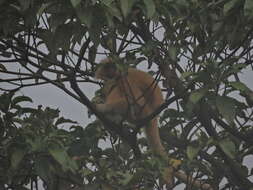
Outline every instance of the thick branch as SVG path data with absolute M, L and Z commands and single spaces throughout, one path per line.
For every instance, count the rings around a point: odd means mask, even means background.
M 238 163 L 237 163 L 227 156 L 226 154 L 218 144 L 216 147 L 220 154 L 223 158 L 225 162 L 225 164 L 229 165 L 229 166 L 231 173 L 226 175 L 229 178 L 227 179 L 231 179 L 231 182 L 235 183 L 238 187 L 241 187 L 245 189 L 248 189 L 253 186 L 253 183 L 252 183 L 244 176 L 239 172 L 241 169 L 241 168 Z M 201 123 L 204 127 L 209 135 L 215 139 L 217 140 L 219 139 L 218 135 L 215 130 L 213 125 L 212 125 L 209 107 L 204 101 L 200 103 L 202 104 L 201 105 L 200 110 L 196 114 Z M 232 173 L 233 178 L 232 180 L 230 176 Z

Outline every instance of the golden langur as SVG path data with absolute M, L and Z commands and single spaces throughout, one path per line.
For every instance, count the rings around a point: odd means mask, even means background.
M 107 83 L 108 81 L 113 80 L 111 87 L 104 92 L 105 98 L 105 102 L 102 104 L 96 104 L 97 110 L 103 113 L 111 113 L 120 114 L 127 120 L 131 122 L 140 119 L 144 118 L 150 114 L 160 106 L 164 101 L 161 90 L 153 77 L 147 73 L 133 68 L 129 68 L 125 73 L 121 73 L 117 68 L 115 63 L 113 63 L 111 59 L 105 59 L 101 61 L 101 66 L 96 70 L 95 74 L 95 78 L 103 80 Z M 166 155 L 164 148 L 161 143 L 160 139 L 159 130 L 157 124 L 157 117 L 151 120 L 150 126 L 145 127 L 145 131 L 150 145 L 154 153 L 162 156 Z
M 106 86 L 106 83 L 111 83 L 110 87 L 106 88 L 104 93 L 105 97 L 105 100 L 103 104 L 96 104 L 96 109 L 103 113 L 113 113 L 122 115 L 125 119 L 131 122 L 132 121 L 144 118 L 146 117 L 159 107 L 164 101 L 161 90 L 157 83 L 153 77 L 147 73 L 133 68 L 129 68 L 125 73 L 120 72 L 115 63 L 109 58 L 101 61 L 101 63 L 95 73 L 95 77 L 98 79 L 104 80 Z M 149 125 L 145 127 L 145 132 L 150 146 L 152 150 L 155 154 L 167 159 L 167 155 L 161 142 L 158 128 L 157 117 L 156 117 L 151 120 Z M 167 172 L 165 181 L 170 187 L 172 184 L 172 167 Z

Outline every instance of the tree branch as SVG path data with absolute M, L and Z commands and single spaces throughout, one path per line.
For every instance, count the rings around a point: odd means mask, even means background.
M 230 166 L 229 168 L 233 177 L 231 178 L 227 173 L 226 176 L 229 180 L 230 178 L 231 183 L 233 183 L 240 187 L 244 189 L 250 189 L 253 185 L 245 176 L 242 176 L 240 172 L 241 168 L 238 163 L 237 163 L 227 156 L 226 154 L 218 144 L 216 147 L 218 151 L 223 158 L 226 164 Z M 219 140 L 218 134 L 216 132 L 212 124 L 211 119 L 209 106 L 203 101 L 202 101 L 200 105 L 200 110 L 196 113 L 195 113 L 199 120 L 206 130 L 208 134 L 216 140 Z

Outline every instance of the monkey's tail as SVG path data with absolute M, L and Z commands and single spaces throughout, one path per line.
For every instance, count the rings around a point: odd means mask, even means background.
M 164 176 L 162 177 L 166 178 L 164 180 L 166 181 L 167 185 L 171 186 L 173 183 L 173 175 L 174 175 L 180 180 L 187 184 L 191 183 L 194 187 L 199 188 L 205 190 L 214 190 L 211 185 L 200 180 L 198 180 L 190 176 L 189 176 L 182 171 L 178 170 L 173 172 L 173 170 L 172 166 L 168 166 L 170 167 L 166 168 L 166 172 Z M 168 158 L 168 155 L 165 150 L 160 140 L 159 128 L 158 127 L 157 118 L 154 118 L 151 122 L 151 126 L 147 126 L 145 129 L 146 135 L 153 152 L 157 155 L 161 156 L 163 158 Z
M 151 125 L 146 127 L 145 128 L 145 132 L 150 146 L 153 152 L 157 155 L 161 156 L 165 158 L 166 157 L 167 159 L 167 153 L 166 153 L 164 148 L 161 142 L 160 137 L 159 131 L 158 127 L 157 118 L 153 118 L 155 119 L 151 120 Z

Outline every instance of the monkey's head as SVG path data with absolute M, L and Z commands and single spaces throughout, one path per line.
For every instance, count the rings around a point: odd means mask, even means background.
M 117 78 L 119 76 L 119 72 L 116 65 L 112 60 L 111 58 L 105 58 L 107 59 L 103 59 L 100 63 L 97 69 L 96 70 L 95 74 L 95 78 L 105 80 L 105 81 L 108 80 Z

